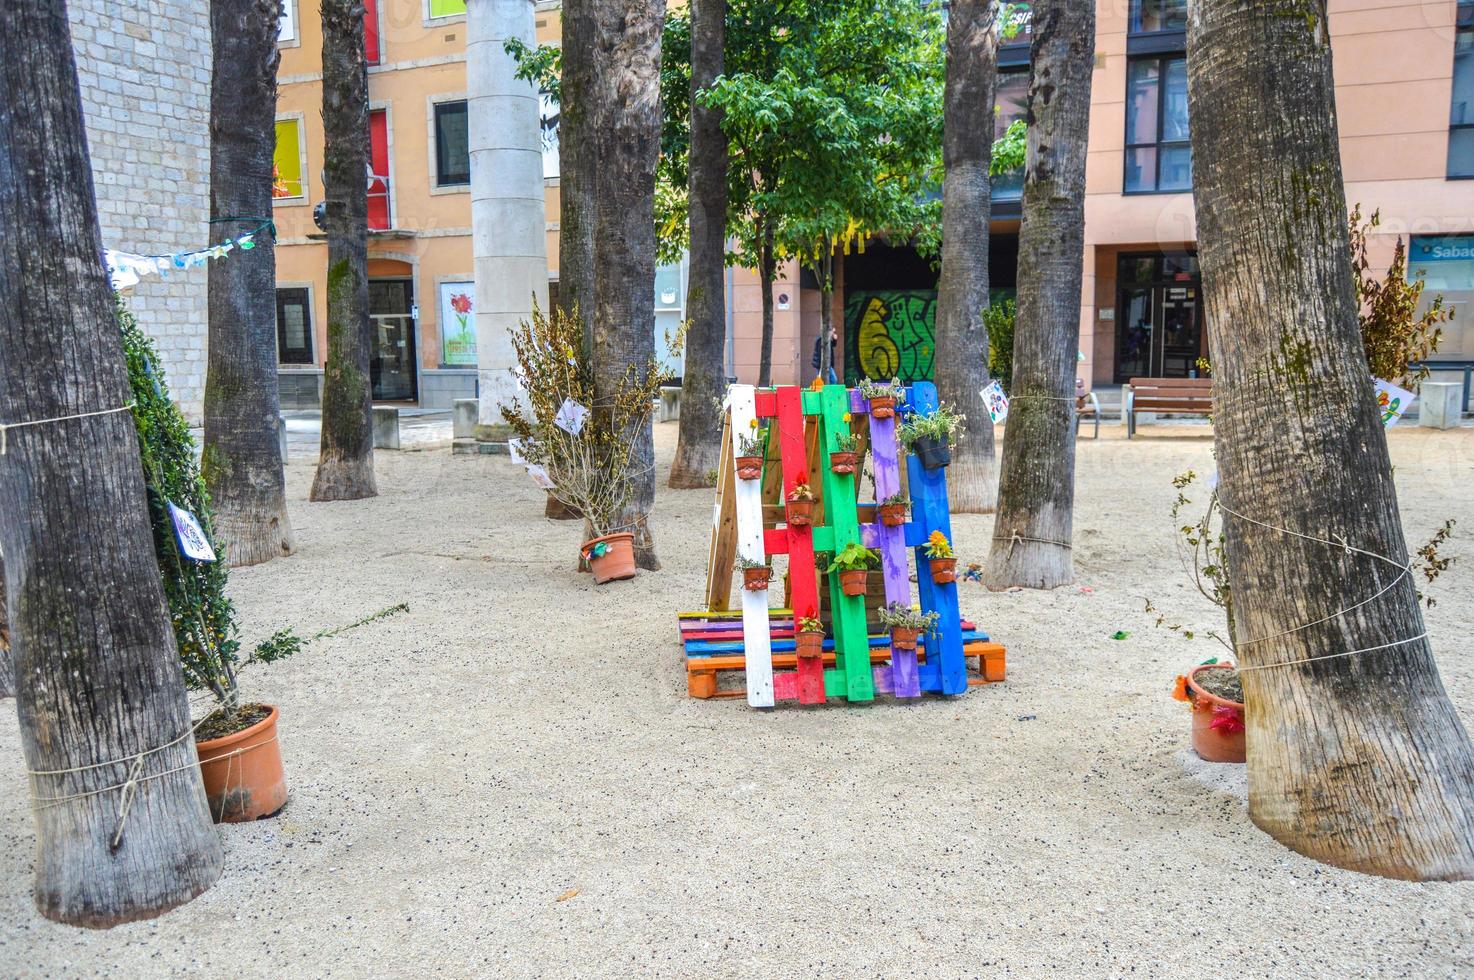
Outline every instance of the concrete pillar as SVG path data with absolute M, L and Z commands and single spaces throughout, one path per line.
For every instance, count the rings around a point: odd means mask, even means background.
M 474 437 L 479 418 L 478 399 L 454 399 L 452 408 L 453 438 L 457 439 Z
M 399 409 L 394 407 L 373 407 L 372 412 L 372 432 L 373 448 L 397 450 L 401 449 L 399 425 Z
M 1440 429 L 1451 429 L 1460 427 L 1463 394 L 1461 382 L 1428 382 L 1424 381 L 1419 392 L 1419 426 Z
M 517 398 L 519 390 L 511 372 L 515 364 L 508 331 L 531 315 L 534 294 L 543 310 L 547 308 L 546 226 L 538 94 L 532 83 L 515 79 L 515 62 L 503 49 L 511 37 L 535 46 L 534 0 L 467 0 L 467 82 L 472 224 L 479 384 L 478 438 L 499 441 L 506 437 L 499 405 Z

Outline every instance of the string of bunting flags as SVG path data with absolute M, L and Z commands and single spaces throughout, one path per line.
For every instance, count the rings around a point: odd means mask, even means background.
M 255 248 L 259 235 L 276 233 L 272 220 L 263 220 L 259 225 L 236 237 L 199 249 L 167 254 L 138 254 L 112 249 L 104 249 L 104 258 L 115 291 L 122 291 L 137 285 L 144 276 L 164 276 L 171 271 L 191 269 L 206 265 L 211 260 L 224 258 L 236 249 L 249 250 Z M 215 221 L 252 219 L 230 218 Z

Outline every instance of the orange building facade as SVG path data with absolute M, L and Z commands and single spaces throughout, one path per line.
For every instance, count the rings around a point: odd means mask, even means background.
M 1186 99 L 1185 0 L 1105 0 L 1099 4 L 1088 158 L 1080 376 L 1091 384 L 1112 384 L 1133 376 L 1185 376 L 1194 373 L 1208 337 L 1197 270 Z M 438 407 L 475 394 L 474 352 L 467 358 L 462 316 L 472 278 L 468 164 L 464 164 L 465 33 L 464 0 L 371 0 L 369 89 L 373 108 L 370 264 L 376 337 L 375 397 Z M 1372 259 L 1385 267 L 1397 236 L 1409 244 L 1410 264 L 1455 311 L 1440 356 L 1474 360 L 1474 328 L 1463 325 L 1474 287 L 1474 84 L 1474 3 L 1330 0 L 1339 121 L 1348 202 L 1382 214 Z M 324 354 L 326 247 L 313 224 L 312 207 L 321 200 L 320 27 L 310 0 L 286 0 L 294 8 L 283 32 L 278 119 L 278 305 L 284 406 L 313 403 Z M 869 375 L 930 376 L 936 269 L 906 245 L 874 239 L 837 262 L 837 366 L 848 379 Z M 791 263 L 775 283 L 774 383 L 807 382 L 819 327 L 819 295 L 808 275 Z M 761 298 L 757 278 L 749 269 L 728 272 L 728 375 L 755 382 L 761 354 Z M 995 298 L 1014 291 L 1021 175 L 999 178 L 994 194 L 990 273 Z M 999 132 L 1023 112 L 1028 61 L 1027 35 L 1000 49 Z M 657 337 L 683 315 L 684 270 L 668 266 L 657 280 Z M 550 281 L 556 285 L 558 190 L 554 139 L 544 153 Z M 539 41 L 557 40 L 558 0 L 538 0 L 534 11 Z

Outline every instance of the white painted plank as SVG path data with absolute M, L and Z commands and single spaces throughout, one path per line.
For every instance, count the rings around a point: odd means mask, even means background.
M 748 591 L 744 587 L 741 591 L 742 598 L 745 669 L 749 705 L 757 707 L 773 707 L 774 697 L 768 593 Z M 763 561 L 765 557 L 763 536 L 762 481 L 736 479 L 736 503 L 738 555 L 751 561 Z M 750 385 L 734 385 L 728 392 L 732 436 L 731 447 L 732 459 L 725 462 L 735 470 L 735 462 L 740 436 L 752 433 L 752 422 L 756 420 L 755 389 Z

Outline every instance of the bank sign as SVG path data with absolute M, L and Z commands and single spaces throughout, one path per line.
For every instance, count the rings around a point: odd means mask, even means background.
M 1410 266 L 1415 267 L 1419 264 L 1442 261 L 1465 261 L 1474 260 L 1474 236 L 1413 236 L 1409 248 L 1408 261 Z

